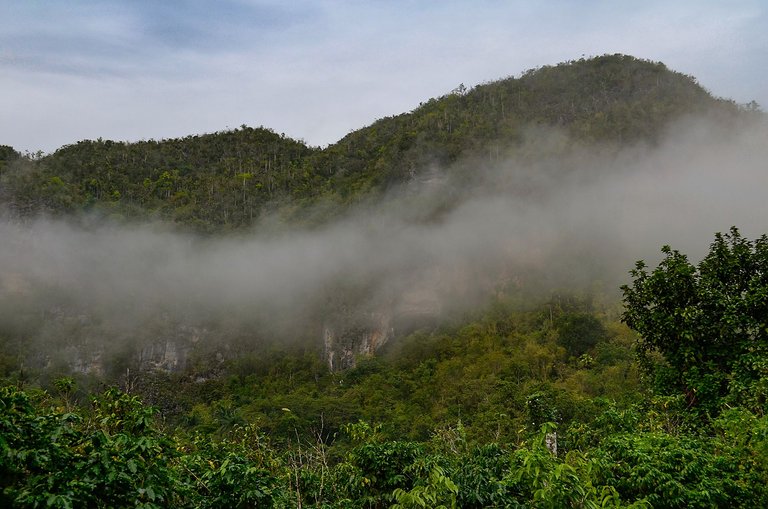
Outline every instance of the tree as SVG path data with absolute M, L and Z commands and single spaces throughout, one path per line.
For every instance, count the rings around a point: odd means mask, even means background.
M 626 309 L 622 319 L 640 335 L 639 348 L 663 389 L 684 392 L 690 406 L 716 411 L 721 403 L 735 403 L 765 412 L 768 399 L 768 238 L 764 235 L 753 242 L 742 237 L 737 228 L 733 227 L 728 234 L 717 233 L 708 255 L 696 266 L 692 265 L 684 254 L 667 246 L 662 247 L 665 257 L 656 269 L 649 273 L 644 262 L 639 261 L 631 272 L 633 283 L 622 287 Z M 652 350 L 661 353 L 664 362 L 650 362 Z
M 179 505 L 180 497 L 186 488 L 178 484 L 170 462 L 177 454 L 172 441 L 160 432 L 153 422 L 154 409 L 146 407 L 135 397 L 110 389 L 94 401 L 93 412 L 89 419 L 75 413 L 64 413 L 35 403 L 28 395 L 10 386 L 0 387 L 0 502 L 3 507 L 141 507 L 147 509 Z M 67 381 L 58 384 L 65 389 L 72 387 Z
M 0 145 L 0 177 L 3 173 L 3 168 L 15 161 L 21 158 L 21 154 L 16 151 L 13 147 L 5 145 Z
M 601 341 L 605 339 L 607 334 L 605 328 L 597 318 L 588 313 L 567 313 L 558 318 L 555 325 L 558 332 L 558 340 L 566 349 L 569 355 L 577 357 L 585 353 L 591 349 Z

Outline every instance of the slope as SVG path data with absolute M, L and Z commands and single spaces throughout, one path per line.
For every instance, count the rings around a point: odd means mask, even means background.
M 292 222 L 306 220 L 308 210 L 322 201 L 327 204 L 320 213 L 314 212 L 309 221 L 317 222 L 338 214 L 349 205 L 403 184 L 432 168 L 443 169 L 461 160 L 497 161 L 514 152 L 530 130 L 546 126 L 562 129 L 572 142 L 586 145 L 654 142 L 670 122 L 682 115 L 707 112 L 732 119 L 742 110 L 732 102 L 714 98 L 690 77 L 668 70 L 664 65 L 623 55 L 610 55 L 547 66 L 525 72 L 522 76 L 483 84 L 468 90 L 463 85 L 443 97 L 430 99 L 411 112 L 381 119 L 321 150 L 263 128 L 242 127 L 235 130 L 177 139 L 131 143 L 102 140 L 78 142 L 41 158 L 25 157 L 9 162 L 0 174 L 3 204 L 15 214 L 28 217 L 37 214 L 68 215 L 95 212 L 120 218 L 163 219 L 191 229 L 209 231 L 250 226 L 266 213 L 275 212 Z

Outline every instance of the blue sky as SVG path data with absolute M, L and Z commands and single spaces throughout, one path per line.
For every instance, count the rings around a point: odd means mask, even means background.
M 462 83 L 469 85 L 516 75 L 532 67 L 607 53 L 624 53 L 665 63 L 672 69 L 693 75 L 714 94 L 745 103 L 755 99 L 768 110 L 768 0 L 645 2 L 583 0 L 579 1 L 437 1 L 381 0 L 377 1 L 145 0 L 0 0 L 0 142 L 22 151 L 52 151 L 62 145 L 95 138 L 122 140 L 159 139 L 221 130 L 241 125 L 264 126 L 321 147 L 383 116 L 410 111 L 428 98 L 443 95 Z

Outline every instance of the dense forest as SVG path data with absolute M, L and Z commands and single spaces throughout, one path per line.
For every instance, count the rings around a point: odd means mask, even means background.
M 560 127 L 569 135 L 569 145 L 619 145 L 654 141 L 664 133 L 665 126 L 680 115 L 702 113 L 719 117 L 722 122 L 736 122 L 746 117 L 746 108 L 712 96 L 690 77 L 668 70 L 664 65 L 617 54 L 529 70 L 521 76 L 479 85 L 470 90 L 462 85 L 445 96 L 427 101 L 411 112 L 378 120 L 321 150 L 263 128 L 242 127 L 231 131 L 166 140 L 130 143 L 107 140 L 86 140 L 45 155 L 21 155 L 6 145 L 0 152 L 2 199 L 10 211 L 22 217 L 43 213 L 56 215 L 92 212 L 118 218 L 163 219 L 203 231 L 219 231 L 251 225 L 263 214 L 273 211 L 285 219 L 321 221 L 328 215 L 337 215 L 347 206 L 419 177 L 433 167 L 449 168 L 461 161 L 499 161 L 519 152 L 526 157 L 524 140 L 535 127 Z
M 768 237 L 749 238 L 735 227 L 716 235 L 699 262 L 675 245 L 652 245 L 660 260 L 623 266 L 623 286 L 611 287 L 607 258 L 620 258 L 607 242 L 602 256 L 579 252 L 603 236 L 578 224 L 561 242 L 533 243 L 553 225 L 540 217 L 565 200 L 564 218 L 579 214 L 562 194 L 595 198 L 581 188 L 637 169 L 664 165 L 663 146 L 671 132 L 693 124 L 698 147 L 737 132 L 762 132 L 760 109 L 713 97 L 693 79 L 663 65 L 622 55 L 608 55 L 529 70 L 520 76 L 454 90 L 401 115 L 381 119 L 322 149 L 260 127 L 157 141 L 86 140 L 48 154 L 24 154 L 0 146 L 0 200 L 6 244 L 0 251 L 0 504 L 4 507 L 504 508 L 521 507 L 768 507 Z M 536 235 L 514 237 L 528 223 Z

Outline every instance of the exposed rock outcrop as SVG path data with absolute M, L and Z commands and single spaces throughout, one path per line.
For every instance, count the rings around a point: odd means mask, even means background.
M 354 366 L 357 356 L 370 357 L 394 336 L 394 331 L 390 314 L 371 312 L 348 318 L 346 320 L 338 319 L 326 323 L 323 327 L 324 358 L 331 371 L 340 371 Z

